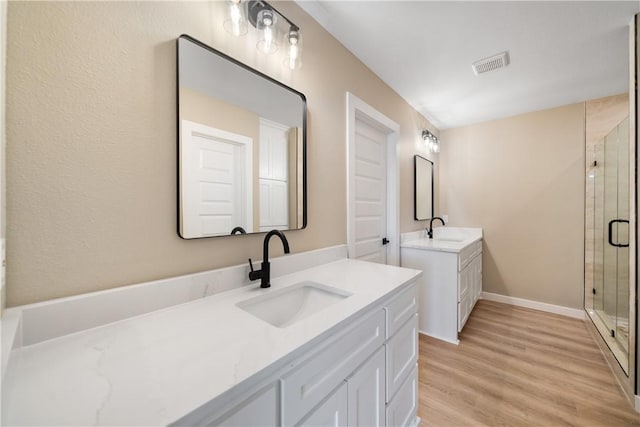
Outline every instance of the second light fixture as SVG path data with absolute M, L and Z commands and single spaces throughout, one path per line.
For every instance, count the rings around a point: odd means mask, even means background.
M 433 133 L 426 129 L 425 128 L 422 132 L 422 138 L 424 142 L 432 153 L 438 153 L 439 151 L 439 139 Z

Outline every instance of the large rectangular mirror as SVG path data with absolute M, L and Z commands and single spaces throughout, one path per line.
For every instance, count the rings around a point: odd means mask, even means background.
M 201 238 L 268 231 L 272 229 L 287 230 L 304 228 L 306 224 L 306 100 L 304 95 L 188 36 L 182 34 L 177 41 L 178 80 L 177 84 L 178 116 L 178 234 L 185 239 Z
M 418 155 L 414 155 L 414 216 L 416 220 L 426 220 L 434 217 L 434 205 L 433 200 L 434 194 L 433 187 L 434 189 L 433 178 L 434 174 L 433 167 L 433 163 L 429 160 Z

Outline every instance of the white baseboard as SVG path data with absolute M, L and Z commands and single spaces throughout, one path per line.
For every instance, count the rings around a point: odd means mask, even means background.
M 584 310 L 561 306 L 529 300 L 513 297 L 492 293 L 482 292 L 482 298 L 491 301 L 499 302 L 521 307 L 529 308 L 552 313 L 570 317 L 585 320 L 585 314 Z

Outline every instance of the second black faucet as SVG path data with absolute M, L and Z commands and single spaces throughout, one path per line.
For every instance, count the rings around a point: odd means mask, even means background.
M 429 239 L 432 239 L 433 237 L 433 221 L 437 219 L 438 221 L 439 219 L 444 227 L 445 225 L 445 224 L 444 220 L 440 217 L 432 217 L 429 223 L 429 227 L 426 229 Z
M 270 288 L 270 265 L 268 257 L 270 237 L 275 236 L 279 237 L 283 245 L 285 254 L 288 254 L 290 251 L 288 242 L 284 234 L 278 230 L 272 230 L 266 234 L 263 245 L 263 259 L 261 265 L 261 269 L 254 271 L 251 259 L 249 257 L 249 262 L 251 271 L 249 273 L 249 278 L 251 281 L 261 279 L 261 288 Z

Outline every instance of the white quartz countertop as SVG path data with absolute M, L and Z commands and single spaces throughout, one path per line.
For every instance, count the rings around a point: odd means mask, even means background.
M 429 238 L 424 230 L 403 235 L 401 247 L 407 248 L 458 253 L 466 247 L 482 239 L 483 233 L 481 228 L 443 227 L 439 227 L 434 229 L 433 239 Z
M 330 329 L 415 279 L 421 272 L 414 270 L 351 260 L 342 260 L 272 279 L 271 289 L 260 289 L 258 285 L 251 285 L 143 315 L 13 350 L 3 383 L 2 398 L 2 425 L 145 425 L 166 425 L 184 416 L 256 374 L 277 366 L 314 339 L 331 333 Z M 307 280 L 345 290 L 353 295 L 286 328 L 277 328 L 236 307 L 237 302 Z

